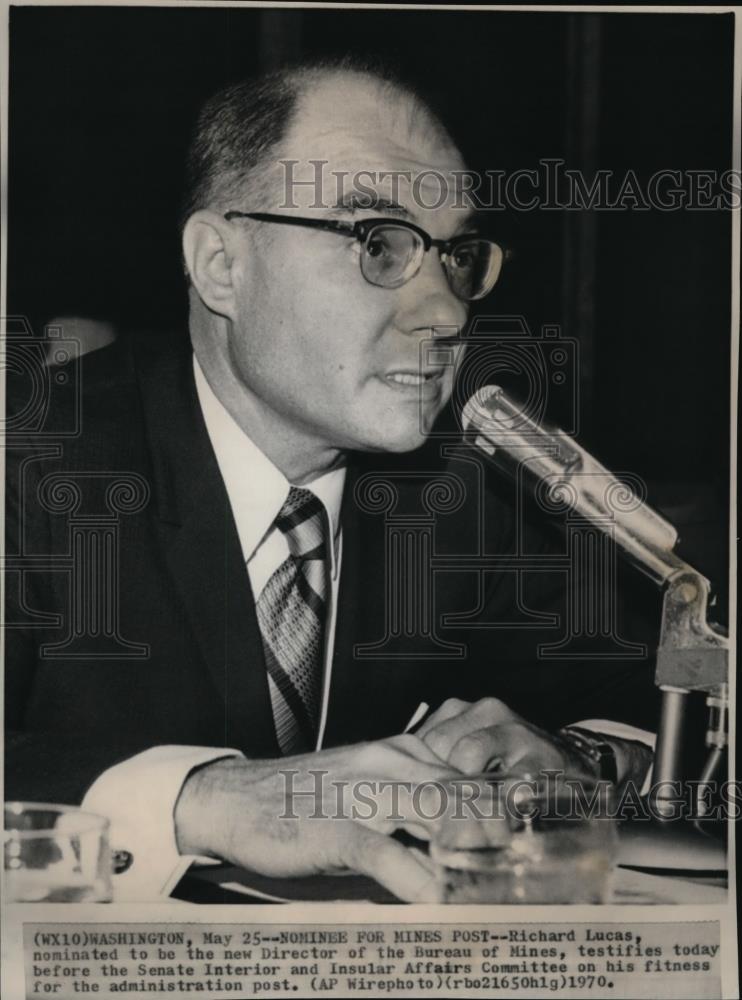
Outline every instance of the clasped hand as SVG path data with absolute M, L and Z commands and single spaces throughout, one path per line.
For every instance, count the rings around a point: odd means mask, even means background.
M 576 768 L 562 742 L 524 721 L 497 699 L 488 698 L 472 703 L 452 699 L 444 703 L 415 733 L 275 760 L 222 759 L 194 771 L 184 785 L 175 810 L 176 832 L 180 853 L 215 856 L 266 875 L 285 877 L 350 870 L 370 876 L 404 901 L 436 901 L 437 893 L 433 868 L 425 852 L 404 846 L 388 835 L 400 828 L 427 840 L 434 832 L 442 812 L 430 804 L 432 798 L 455 779 L 492 770 Z

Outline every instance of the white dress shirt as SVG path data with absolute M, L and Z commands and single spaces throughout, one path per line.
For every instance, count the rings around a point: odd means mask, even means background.
M 292 486 L 288 480 L 242 430 L 220 402 L 209 385 L 194 355 L 194 373 L 199 400 L 206 425 L 230 502 L 249 576 L 252 592 L 256 600 L 272 575 L 290 554 L 287 536 L 273 524 Z M 340 513 L 345 477 L 345 468 L 337 468 L 302 486 L 314 494 L 323 504 L 328 515 L 333 543 L 329 548 L 331 585 L 325 632 L 325 651 L 323 668 L 322 707 L 318 732 L 317 749 L 321 746 L 325 727 L 335 626 L 342 541 L 340 527 Z
M 167 897 L 195 858 L 178 854 L 173 819 L 176 802 L 187 776 L 197 767 L 225 757 L 242 755 L 235 749 L 183 746 L 159 746 L 140 753 L 102 773 L 86 794 L 82 807 L 110 818 L 112 848 L 128 850 L 134 857 L 129 870 L 114 877 L 115 900 L 120 901 L 153 899 Z M 199 402 L 231 506 L 255 599 L 269 578 L 290 553 L 286 536 L 273 525 L 292 485 L 236 423 L 212 391 L 194 355 L 194 370 Z M 341 468 L 330 472 L 304 486 L 320 498 L 328 514 L 334 543 L 331 547 L 331 587 L 326 630 L 322 703 L 317 748 L 322 745 L 327 713 L 342 545 L 339 518 L 346 470 Z M 653 735 L 629 726 L 604 720 L 593 720 L 577 723 L 607 735 L 654 744 Z

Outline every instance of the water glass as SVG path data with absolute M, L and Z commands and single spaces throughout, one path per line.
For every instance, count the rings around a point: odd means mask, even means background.
M 480 779 L 488 794 L 475 801 L 468 791 L 468 809 L 449 809 L 430 845 L 430 855 L 435 863 L 441 902 L 454 903 L 562 904 L 571 903 L 605 903 L 609 896 L 618 843 L 616 826 L 611 807 L 611 785 L 582 778 L 558 779 L 552 777 L 494 779 L 485 775 Z M 486 802 L 486 807 L 474 811 L 471 805 Z
M 111 860 L 108 834 L 109 820 L 71 806 L 22 802 L 5 803 L 4 854 L 4 892 L 6 900 L 17 902 L 107 902 L 112 899 Z

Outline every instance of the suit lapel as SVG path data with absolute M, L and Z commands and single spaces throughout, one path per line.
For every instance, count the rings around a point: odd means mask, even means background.
M 365 459 L 361 459 L 348 470 L 342 509 L 343 549 L 328 717 L 325 733 L 325 746 L 383 737 L 402 730 L 416 706 L 420 688 L 412 674 L 417 674 L 416 663 L 385 658 L 383 653 L 376 657 L 358 656 L 358 647 L 371 646 L 383 638 L 387 624 L 386 563 L 386 530 L 383 516 L 360 509 L 355 497 L 355 484 L 366 469 Z
M 144 343 L 138 346 L 139 377 L 152 465 L 153 488 L 159 532 L 173 582 L 182 600 L 206 666 L 224 704 L 224 743 L 256 756 L 278 755 L 262 646 L 250 584 L 227 494 L 201 413 L 194 381 L 190 347 L 187 343 L 176 351 L 165 351 Z

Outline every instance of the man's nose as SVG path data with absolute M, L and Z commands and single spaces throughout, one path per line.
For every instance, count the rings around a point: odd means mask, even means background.
M 438 253 L 434 248 L 425 254 L 420 270 L 414 277 L 399 289 L 399 307 L 395 323 L 402 332 L 426 331 L 430 334 L 450 337 L 462 331 L 468 315 L 468 305 L 456 297 L 451 290 Z

